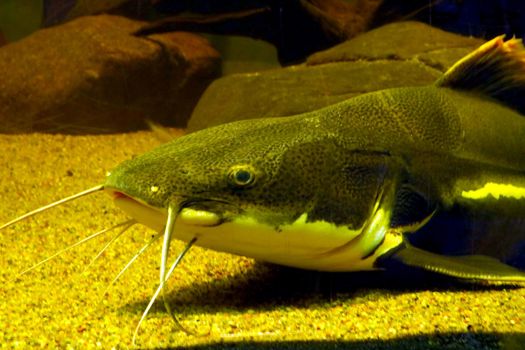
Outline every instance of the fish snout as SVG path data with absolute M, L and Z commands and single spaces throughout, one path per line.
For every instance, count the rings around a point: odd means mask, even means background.
M 154 207 L 130 196 L 120 191 L 112 189 L 105 189 L 113 200 L 116 206 L 120 208 L 138 222 L 147 226 L 157 231 L 163 230 L 167 219 L 167 209 Z M 187 207 L 183 207 L 180 211 L 177 219 L 177 223 L 186 226 L 215 226 L 220 225 L 223 221 L 222 216 L 218 213 L 209 210 Z

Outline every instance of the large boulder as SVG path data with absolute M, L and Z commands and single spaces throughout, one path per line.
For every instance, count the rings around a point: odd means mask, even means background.
M 257 73 L 231 75 L 214 81 L 206 91 L 196 107 L 188 124 L 188 132 L 236 120 L 269 117 L 288 116 L 310 111 L 364 93 L 392 87 L 425 85 L 433 82 L 449 67 L 456 61 L 480 45 L 483 41 L 449 33 L 418 22 L 399 22 L 376 29 L 329 49 L 310 56 L 306 64 Z
M 219 72 L 220 56 L 203 37 L 192 34 L 180 32 L 161 34 L 141 38 L 131 35 L 145 23 L 116 16 L 102 15 L 101 16 L 83 17 L 53 28 L 39 30 L 25 39 L 0 47 L 0 132 L 26 132 L 31 131 L 85 133 L 115 132 L 133 130 L 145 127 L 145 120 L 149 119 L 162 124 L 180 126 L 185 124 L 203 90 Z
M 467 37 L 441 30 L 420 22 L 408 21 L 388 24 L 328 49 L 311 55 L 307 60 L 307 65 L 316 65 L 337 62 L 354 62 L 360 60 L 372 61 L 385 60 L 393 62 L 400 61 L 416 61 L 443 72 L 456 61 L 483 43 L 483 40 L 471 37 Z

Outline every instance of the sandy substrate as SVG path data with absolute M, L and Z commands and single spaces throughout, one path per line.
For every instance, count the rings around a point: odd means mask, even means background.
M 208 336 L 194 336 L 178 331 L 161 303 L 157 303 L 140 329 L 137 341 L 140 348 L 231 348 L 270 349 L 277 348 L 300 349 L 525 349 L 525 289 L 503 287 L 489 288 L 442 282 L 398 284 L 382 276 L 321 274 L 277 269 L 243 258 L 194 248 L 188 255 L 170 282 L 167 297 L 185 327 L 201 333 L 211 332 Z M 111 233 L 76 248 L 18 278 L 18 273 L 55 252 L 101 229 L 126 219 L 105 194 L 99 193 L 42 214 L 0 232 L 1 297 L 0 316 L 0 344 L 2 348 L 25 348 L 124 349 L 130 347 L 135 327 L 157 284 L 160 252 L 160 242 L 151 248 L 114 285 L 107 289 L 114 277 L 139 248 L 150 239 L 153 232 L 137 225 L 120 238 L 98 259 L 89 266 L 93 258 L 115 234 Z M 4 222 L 31 209 L 101 183 L 107 171 L 120 162 L 160 144 L 151 132 L 101 136 L 0 135 L 0 222 Z M 174 251 L 183 248 L 181 243 L 173 245 Z

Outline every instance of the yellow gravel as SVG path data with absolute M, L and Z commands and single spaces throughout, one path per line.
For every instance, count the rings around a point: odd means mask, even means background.
M 266 349 L 282 348 L 293 349 L 525 349 L 525 288 L 488 288 L 446 283 L 391 285 L 394 280 L 368 274 L 323 274 L 275 268 L 248 259 L 194 248 L 170 280 L 168 299 L 184 326 L 199 333 L 211 332 L 206 336 L 191 336 L 177 330 L 161 302 L 157 303 L 140 329 L 137 341 L 139 348 L 219 348 Z M 125 349 L 131 346 L 132 335 L 143 311 L 157 285 L 160 244 L 153 246 L 112 286 L 107 289 L 114 277 L 139 248 L 152 236 L 152 231 L 136 225 L 91 265 L 92 259 L 111 237 L 112 233 L 88 242 L 21 276 L 20 272 L 55 252 L 96 231 L 126 219 L 104 193 L 98 193 L 44 213 L 0 232 L 1 297 L 0 316 L 0 348 Z M 120 162 L 160 144 L 151 132 L 99 136 L 29 135 L 0 135 L 0 222 L 4 222 L 29 210 L 100 183 L 108 170 Z M 184 246 L 178 243 L 173 246 L 173 254 Z

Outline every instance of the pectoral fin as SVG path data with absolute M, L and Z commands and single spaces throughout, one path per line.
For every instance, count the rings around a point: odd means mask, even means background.
M 375 263 L 376 267 L 385 268 L 393 263 L 400 263 L 408 266 L 420 268 L 425 270 L 450 276 L 460 279 L 471 280 L 480 282 L 519 283 L 525 283 L 525 272 L 519 270 L 503 263 L 496 259 L 488 256 L 480 255 L 450 256 L 441 255 L 420 249 L 411 245 L 407 242 L 405 242 L 380 257 Z

